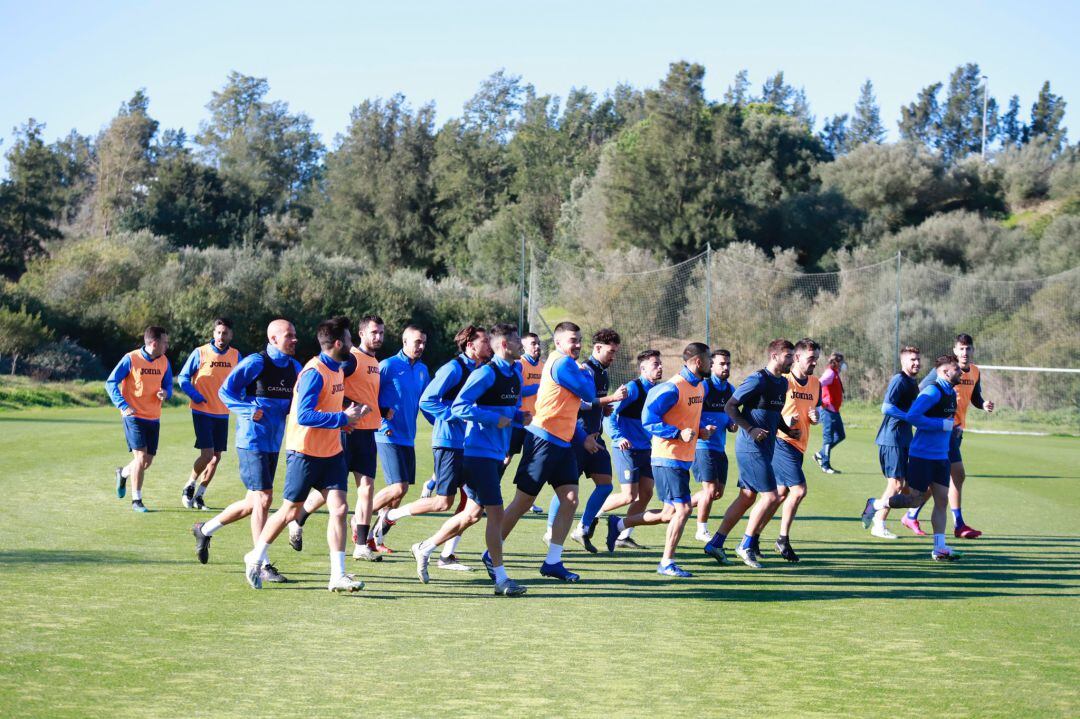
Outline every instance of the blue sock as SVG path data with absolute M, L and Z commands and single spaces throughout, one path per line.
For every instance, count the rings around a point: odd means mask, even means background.
M 552 528 L 557 514 L 560 507 L 560 502 L 557 495 L 553 495 L 552 499 L 549 505 L 547 520 L 547 524 L 548 530 Z
M 747 549 L 753 546 L 753 538 L 750 534 L 745 534 L 739 546 L 740 549 Z
M 920 511 L 922 507 L 921 506 L 912 508 L 907 511 L 907 515 L 909 519 L 917 520 Z
M 708 544 L 713 547 L 722 548 L 727 536 L 726 534 L 721 534 L 718 530 L 710 540 Z
M 962 527 L 966 526 L 962 516 L 962 512 L 960 508 L 951 510 L 954 518 L 954 523 L 955 527 Z
M 435 490 L 436 482 L 434 478 L 428 480 L 425 484 L 425 488 L 429 491 Z
M 584 509 L 581 520 L 583 526 L 587 528 L 600 512 L 605 501 L 614 489 L 610 483 L 605 485 L 597 485 L 594 489 L 589 498 Z

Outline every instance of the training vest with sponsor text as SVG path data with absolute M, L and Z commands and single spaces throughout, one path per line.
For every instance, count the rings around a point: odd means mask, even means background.
M 531 424 L 535 428 L 541 429 L 569 444 L 574 437 L 581 400 L 570 390 L 558 384 L 553 375 L 555 362 L 563 357 L 567 357 L 566 361 L 573 362 L 573 359 L 554 351 L 545 363 L 538 391 L 536 396 L 535 415 Z
M 217 394 L 226 379 L 240 359 L 238 350 L 230 346 L 224 353 L 219 353 L 209 343 L 199 347 L 199 368 L 191 379 L 191 383 L 204 398 L 204 402 L 198 403 L 193 400 L 188 401 L 190 409 L 213 415 L 228 415 L 229 411 Z
M 521 368 L 522 374 L 522 390 L 526 387 L 537 385 L 540 383 L 545 364 L 542 359 L 538 360 L 535 366 L 523 357 L 517 361 Z M 533 395 L 522 397 L 521 402 L 521 410 L 524 412 L 534 413 L 537 397 L 534 393 Z
M 808 443 L 810 428 L 809 412 L 818 406 L 821 396 L 821 387 L 819 379 L 813 375 L 807 376 L 805 385 L 799 383 L 793 374 L 789 373 L 782 376 L 787 380 L 788 388 L 785 398 L 785 403 L 781 413 L 784 420 L 792 427 L 800 430 L 799 438 L 793 438 L 778 429 L 777 438 L 782 441 L 786 442 L 801 453 L 805 453 Z M 797 414 L 797 419 L 792 423 L 792 418 Z
M 163 355 L 153 360 L 146 360 L 141 348 L 128 353 L 130 371 L 120 384 L 120 391 L 127 404 L 134 412 L 134 416 L 139 419 L 156 420 L 160 419 L 162 402 L 157 396 L 157 392 L 162 389 L 162 385 L 168 364 L 167 358 Z
M 342 452 L 341 428 L 319 428 L 300 425 L 297 419 L 299 394 L 293 398 L 287 423 L 286 436 L 286 449 L 314 457 L 332 457 Z M 330 370 L 317 355 L 307 363 L 302 372 L 310 370 L 316 371 L 321 375 L 322 383 L 315 409 L 320 412 L 331 413 L 342 412 L 345 394 L 344 389 L 344 376 L 342 370 Z
M 375 357 L 364 352 L 359 348 L 355 346 L 351 348 L 351 355 L 355 362 L 355 368 L 351 374 L 345 378 L 345 395 L 347 399 L 356 404 L 364 404 L 371 408 L 371 412 L 360 419 L 356 424 L 352 425 L 353 429 L 368 430 L 376 430 L 380 427 L 381 419 L 378 403 L 378 398 L 380 386 L 380 373 L 379 362 Z
M 670 381 L 678 391 L 678 400 L 662 417 L 664 423 L 682 429 L 688 427 L 694 430 L 694 438 L 688 443 L 679 438 L 668 439 L 652 436 L 652 457 L 678 460 L 684 462 L 692 462 L 695 458 L 697 435 L 699 431 L 705 392 L 704 382 L 700 382 L 695 386 L 680 374 Z
M 966 372 L 961 370 L 961 380 L 955 387 L 957 397 L 955 419 L 957 428 L 966 429 L 966 417 L 971 401 L 974 390 L 980 379 L 981 373 L 977 365 L 971 364 Z

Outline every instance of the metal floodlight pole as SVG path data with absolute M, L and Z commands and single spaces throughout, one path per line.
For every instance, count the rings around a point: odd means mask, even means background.
M 705 328 L 705 343 L 709 344 L 711 340 L 711 318 L 712 288 L 713 280 L 711 271 L 712 267 L 712 260 L 711 243 L 707 243 L 706 282 L 706 305 Z
M 901 348 L 900 331 L 901 297 L 902 252 L 898 251 L 897 254 L 896 285 L 896 302 L 895 325 L 895 350 L 894 363 L 897 372 L 900 370 L 899 364 L 900 346 Z
M 982 125 L 981 157 L 985 162 L 986 156 L 987 126 L 988 114 L 988 76 L 984 75 L 982 77 L 984 84 L 984 95 Z
M 518 322 L 519 333 L 524 334 L 526 330 L 525 325 L 525 269 L 526 261 L 525 256 L 526 250 L 525 237 L 523 232 L 520 237 L 520 274 L 519 297 L 519 324 Z

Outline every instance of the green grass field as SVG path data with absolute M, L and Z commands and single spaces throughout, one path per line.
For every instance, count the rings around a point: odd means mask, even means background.
M 494 598 L 478 560 L 483 533 L 472 529 L 460 550 L 480 570 L 466 576 L 436 571 L 426 587 L 416 580 L 407 546 L 433 530 L 442 517 L 405 519 L 388 538 L 400 552 L 379 565 L 349 563 L 369 586 L 354 597 L 326 592 L 325 514 L 311 518 L 302 555 L 280 539 L 270 556 L 293 583 L 253 592 L 243 579 L 241 556 L 251 545 L 246 520 L 217 534 L 208 566 L 195 562 L 189 527 L 201 515 L 179 507 L 179 492 L 193 458 L 191 422 L 184 408 L 166 411 L 161 451 L 143 493 L 152 513 L 139 516 L 115 496 L 111 469 L 126 457 L 117 413 L 107 408 L 11 411 L 0 415 L 0 452 L 6 512 L 0 535 L 0 716 L 372 716 L 890 716 L 986 717 L 1080 716 L 1080 621 L 1080 438 L 970 435 L 963 444 L 970 474 L 965 515 L 986 537 L 961 544 L 964 561 L 947 566 L 931 563 L 926 540 L 873 541 L 856 520 L 864 498 L 881 490 L 870 422 L 855 422 L 833 460 L 845 473 L 828 477 L 809 469 L 810 491 L 791 539 L 805 559 L 789 567 L 768 550 L 765 570 L 717 566 L 686 536 L 681 563 L 697 576 L 673 581 L 654 574 L 659 551 L 592 555 L 570 550 L 566 563 L 584 576 L 580 585 L 562 585 L 540 578 L 542 518 L 525 519 L 507 545 L 510 575 L 528 584 L 529 596 L 515 600 Z M 207 496 L 217 509 L 243 494 L 231 451 Z M 660 545 L 663 528 L 649 528 L 634 535 L 652 548 Z M 431 471 L 430 453 L 419 450 L 421 476 Z

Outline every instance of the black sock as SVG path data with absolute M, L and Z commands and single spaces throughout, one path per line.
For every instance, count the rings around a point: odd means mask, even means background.
M 357 532 L 358 544 L 366 544 L 370 530 L 370 524 L 357 524 Z
M 788 544 L 789 542 L 788 537 L 785 535 L 779 535 L 778 538 L 777 542 L 783 545 L 784 544 Z
M 302 527 L 305 523 L 310 514 L 307 510 L 301 507 L 296 516 L 295 520 L 298 525 Z

